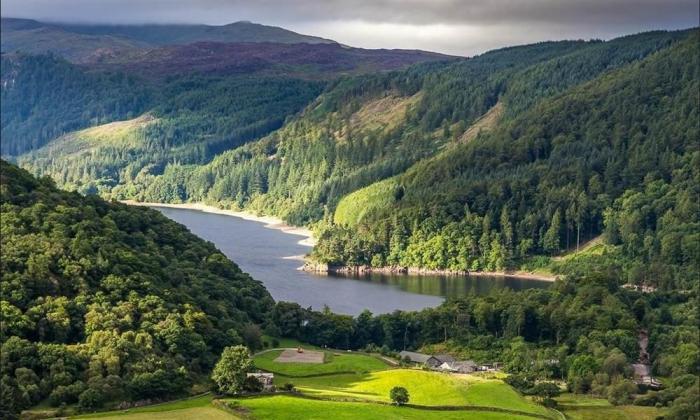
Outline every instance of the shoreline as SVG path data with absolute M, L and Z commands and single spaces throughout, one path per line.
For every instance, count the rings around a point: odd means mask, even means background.
M 297 243 L 300 245 L 310 247 L 315 246 L 316 242 L 312 232 L 307 228 L 287 225 L 283 220 L 276 217 L 270 216 L 258 216 L 249 212 L 229 210 L 223 209 L 202 203 L 185 203 L 179 204 L 147 202 L 139 202 L 132 200 L 123 200 L 119 202 L 127 205 L 147 207 L 160 207 L 200 211 L 206 213 L 224 215 L 239 218 L 264 224 L 266 228 L 279 230 L 285 233 L 305 237 Z
M 360 275 L 376 273 L 394 275 L 429 275 L 452 276 L 466 276 L 481 277 L 498 276 L 522 279 L 527 280 L 535 280 L 553 282 L 557 280 L 560 276 L 533 273 L 520 271 L 505 271 L 501 272 L 475 271 L 436 270 L 410 267 L 381 267 L 359 266 L 329 266 L 325 264 L 318 264 L 307 261 L 302 270 L 312 272 L 350 274 Z
M 550 282 L 556 281 L 560 276 L 517 271 L 492 272 L 484 271 L 470 271 L 436 270 L 411 267 L 397 267 L 341 266 L 334 267 L 323 264 L 318 264 L 308 260 L 302 255 L 288 256 L 284 259 L 289 259 L 303 261 L 304 265 L 298 268 L 299 270 L 321 274 L 328 273 L 361 275 L 374 273 L 396 275 L 428 275 L 451 276 L 468 276 L 477 277 L 498 276 L 529 280 L 536 280 Z M 308 228 L 287 225 L 283 220 L 273 216 L 258 216 L 249 212 L 223 209 L 202 203 L 183 203 L 179 204 L 148 202 L 139 202 L 131 200 L 122 200 L 121 203 L 134 206 L 171 208 L 200 211 L 206 213 L 224 215 L 265 224 L 266 228 L 279 230 L 285 233 L 305 237 L 298 244 L 303 246 L 312 247 L 316 245 L 316 239 Z

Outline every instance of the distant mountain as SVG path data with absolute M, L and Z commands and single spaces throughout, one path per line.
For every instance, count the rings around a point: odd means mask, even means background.
M 238 22 L 221 26 L 197 25 L 93 25 L 46 23 L 28 19 L 2 18 L 1 24 L 2 52 L 22 51 L 28 53 L 39 53 L 52 52 L 75 62 L 81 62 L 85 57 L 92 56 L 96 53 L 111 54 L 142 48 L 149 48 L 166 45 L 206 42 L 248 43 L 267 42 L 286 44 L 302 43 L 315 44 L 336 44 L 331 40 L 299 34 L 282 28 L 246 22 Z
M 93 25 L 61 24 L 57 25 L 65 30 L 83 35 L 114 36 L 155 45 L 184 44 L 207 41 L 214 42 L 269 42 L 290 44 L 291 43 L 309 43 L 313 44 L 326 43 L 336 43 L 335 41 L 313 36 L 304 35 L 278 27 L 270 26 L 244 21 L 240 21 L 221 26 L 180 24 L 115 25 Z
M 336 43 L 322 44 L 285 44 L 264 42 L 258 43 L 240 43 L 198 42 L 192 44 L 167 46 L 151 49 L 143 49 L 109 55 L 99 52 L 84 59 L 83 63 L 92 69 L 118 71 L 147 76 L 167 75 L 193 73 L 222 74 L 245 74 L 260 73 L 314 78 L 347 74 L 353 74 L 396 69 L 420 62 L 442 60 L 454 58 L 445 55 L 415 50 L 372 50 L 347 47 Z
M 148 47 L 146 43 L 105 35 L 98 36 L 81 34 L 68 31 L 59 26 L 44 24 L 36 21 L 24 19 L 2 18 L 0 29 L 0 46 L 3 53 L 21 51 L 27 53 L 38 54 L 50 52 L 72 61 L 81 61 L 84 57 L 93 55 L 98 51 L 109 51 L 111 55 L 129 50 Z

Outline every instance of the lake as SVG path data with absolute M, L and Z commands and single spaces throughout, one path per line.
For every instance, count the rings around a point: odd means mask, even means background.
M 275 300 L 296 302 L 303 306 L 321 310 L 325 304 L 336 313 L 357 315 L 366 308 L 376 314 L 387 313 L 396 310 L 418 310 L 439 305 L 447 297 L 489 293 L 494 288 L 510 288 L 516 290 L 548 287 L 551 282 L 502 276 L 476 277 L 465 276 L 397 275 L 373 274 L 367 275 L 313 274 L 298 269 L 303 263 L 300 258 L 312 249 L 298 243 L 303 237 L 264 227 L 262 223 L 225 215 L 213 214 L 195 210 L 160 207 L 154 207 L 166 216 L 186 226 L 195 234 L 209 241 L 254 278 L 262 282 Z

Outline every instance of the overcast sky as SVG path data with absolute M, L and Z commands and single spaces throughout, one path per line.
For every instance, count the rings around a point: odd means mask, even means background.
M 415 48 L 468 56 L 498 47 L 544 40 L 607 38 L 654 29 L 680 29 L 699 25 L 700 6 L 697 0 L 403 0 L 124 0 L 1 0 L 2 17 L 24 17 L 47 21 L 105 23 L 194 23 L 223 24 L 243 20 L 280 26 L 302 33 L 330 38 L 348 45 L 370 48 Z

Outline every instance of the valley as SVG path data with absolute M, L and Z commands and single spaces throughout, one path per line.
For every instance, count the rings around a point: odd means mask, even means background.
M 367 309 L 376 314 L 389 313 L 395 310 L 418 310 L 439 305 L 444 299 L 465 296 L 473 293 L 485 295 L 493 290 L 504 288 L 519 290 L 531 287 L 540 288 L 548 287 L 551 283 L 547 281 L 527 280 L 497 276 L 481 277 L 425 275 L 388 275 L 316 274 L 299 270 L 304 263 L 303 258 L 312 248 L 300 243 L 301 235 L 286 233 L 272 225 L 272 229 L 266 227 L 264 222 L 247 220 L 237 217 L 169 207 L 154 207 L 167 217 L 186 226 L 199 237 L 212 242 L 230 259 L 237 262 L 243 270 L 262 282 L 275 300 L 299 303 L 303 307 L 313 307 L 316 311 L 328 306 L 333 312 L 356 316 Z
M 700 272 L 700 67 L 698 27 L 658 25 L 664 29 L 627 34 L 618 28 L 604 39 L 556 36 L 506 46 L 464 57 L 415 49 L 390 49 L 391 36 L 372 35 L 382 48 L 360 48 L 322 37 L 240 20 L 227 24 L 163 23 L 161 19 L 124 23 L 42 21 L 2 16 L 0 189 L 0 418 L 251 419 L 424 419 L 695 419 L 700 408 L 699 284 Z M 387 21 L 383 31 L 406 28 Z

